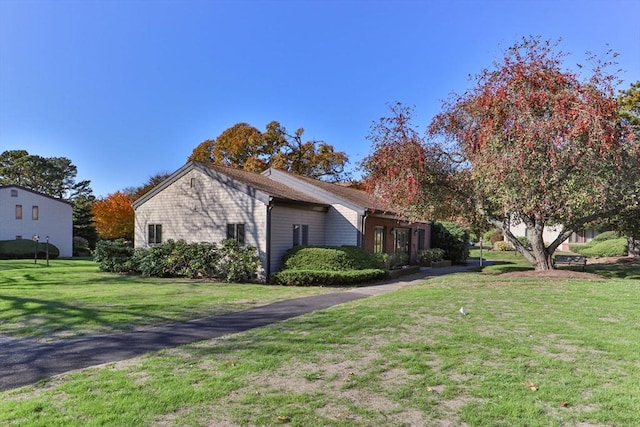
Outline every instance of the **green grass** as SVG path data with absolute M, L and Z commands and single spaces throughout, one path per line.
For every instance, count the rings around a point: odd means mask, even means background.
M 41 260 L 36 264 L 31 260 L 0 260 L 0 334 L 13 336 L 46 339 L 55 339 L 73 336 L 129 330 L 137 327 L 223 314 L 284 299 L 327 292 L 331 289 L 315 287 L 307 289 L 249 284 L 241 285 L 183 279 L 146 278 L 101 272 L 94 262 L 86 260 L 52 260 L 49 267 Z
M 635 426 L 640 418 L 640 367 L 638 360 L 640 337 L 640 280 L 615 278 L 602 280 L 517 278 L 478 273 L 463 273 L 435 278 L 402 290 L 338 306 L 240 334 L 171 349 L 125 361 L 69 373 L 33 385 L 0 393 L 0 424 L 39 426 L 155 425 L 354 426 L 460 425 L 479 426 Z M 469 314 L 462 316 L 457 310 L 463 305 Z

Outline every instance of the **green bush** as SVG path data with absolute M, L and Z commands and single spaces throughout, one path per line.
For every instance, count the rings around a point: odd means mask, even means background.
M 93 253 L 94 261 L 98 263 L 100 269 L 107 272 L 122 273 L 137 272 L 136 269 L 132 264 L 132 258 L 134 251 L 132 244 L 121 239 L 113 241 L 111 240 L 101 240 L 96 243 L 96 247 Z
M 388 271 L 381 269 L 367 269 L 363 270 L 331 271 L 303 270 L 283 270 L 276 273 L 272 274 L 271 279 L 273 283 L 286 286 L 310 286 L 314 285 L 333 286 L 340 286 L 349 285 L 383 279 L 388 276 Z
M 379 259 L 360 248 L 355 246 L 325 247 L 297 246 L 288 250 L 285 255 L 282 270 L 301 270 L 324 271 L 341 271 L 371 269 L 379 269 L 383 267 Z
M 518 237 L 517 239 L 525 248 L 530 250 L 531 248 L 531 244 L 529 239 L 525 236 L 520 236 L 522 237 Z
M 569 247 L 571 251 L 587 257 L 606 257 L 623 256 L 627 255 L 628 245 L 627 239 L 624 237 L 613 239 L 609 239 L 602 241 L 596 241 L 595 239 L 586 244 L 574 244 Z
M 24 259 L 35 258 L 35 253 L 36 245 L 35 241 L 28 239 L 16 239 L 10 240 L 0 241 L 0 259 Z M 37 256 L 40 260 L 46 258 L 47 246 L 46 242 L 39 242 L 38 246 Z M 57 258 L 59 255 L 59 249 L 50 242 L 48 245 L 49 259 Z
M 438 262 L 443 260 L 445 256 L 445 251 L 440 248 L 432 248 L 419 252 L 418 257 L 419 265 L 430 266 L 432 262 Z
M 498 241 L 493 244 L 493 250 L 498 251 L 510 251 L 514 250 L 514 248 L 512 244 L 508 242 L 504 241 Z
M 616 231 L 608 231 L 601 233 L 594 237 L 591 242 L 600 242 L 613 239 L 617 239 L 621 237 L 623 237 Z
M 239 245 L 235 239 L 223 240 L 217 265 L 217 269 L 220 276 L 228 282 L 233 282 L 235 283 L 256 280 L 257 272 L 261 265 L 261 261 L 256 247 L 248 245 L 247 246 Z
M 452 263 L 457 264 L 465 263 L 469 256 L 469 234 L 467 230 L 457 224 L 448 222 L 437 222 L 432 225 L 431 248 L 441 248 L 446 252 L 445 259 L 449 259 Z

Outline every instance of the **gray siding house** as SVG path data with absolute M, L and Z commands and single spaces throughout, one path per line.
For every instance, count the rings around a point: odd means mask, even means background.
M 286 251 L 295 245 L 357 245 L 372 253 L 403 251 L 415 259 L 417 250 L 428 248 L 430 229 L 428 224 L 409 224 L 398 220 L 392 213 L 383 211 L 367 193 L 355 189 L 318 181 L 271 169 L 259 174 L 229 167 L 197 162 L 189 162 L 133 204 L 135 215 L 135 247 L 147 247 L 170 239 L 191 242 L 218 242 L 228 238 L 236 238 L 242 243 L 256 246 L 263 261 L 261 276 L 266 278 L 281 267 L 282 258 Z
M 31 240 L 35 236 L 39 236 L 40 242 L 45 242 L 48 236 L 50 243 L 54 245 L 59 249 L 61 257 L 71 257 L 73 253 L 73 208 L 71 203 L 27 188 L 15 185 L 0 186 L 0 240 L 27 239 Z

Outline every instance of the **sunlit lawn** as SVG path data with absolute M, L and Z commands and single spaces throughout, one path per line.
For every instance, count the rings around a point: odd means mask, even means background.
M 16 337 L 51 339 L 94 333 L 106 333 L 131 329 L 135 327 L 222 314 L 293 297 L 323 293 L 331 290 L 323 288 L 296 288 L 246 284 L 242 285 L 180 279 L 165 279 L 120 275 L 101 272 L 94 262 L 81 260 L 51 260 L 49 268 L 41 259 L 37 265 L 31 260 L 0 260 L 0 333 Z
M 0 424 L 6 425 L 229 426 L 427 426 L 635 426 L 640 418 L 640 282 L 637 278 L 602 280 L 510 278 L 496 274 L 468 273 L 433 278 L 413 287 L 335 307 L 222 339 L 205 341 L 125 361 L 62 375 L 35 385 L 0 393 Z M 459 307 L 464 306 L 468 314 L 460 315 Z M 629 269 L 632 278 L 638 266 Z

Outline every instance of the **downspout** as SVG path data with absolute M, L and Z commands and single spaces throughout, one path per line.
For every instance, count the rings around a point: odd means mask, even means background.
M 365 210 L 361 220 L 361 232 L 359 236 L 360 240 L 359 245 L 364 251 L 365 248 L 365 242 L 366 224 L 366 220 L 367 220 L 369 215 L 368 215 L 366 210 Z
M 273 204 L 273 200 L 270 196 L 269 203 L 267 207 L 266 228 L 266 280 L 267 284 L 270 281 L 271 267 L 271 220 Z

